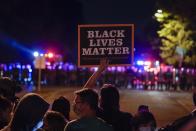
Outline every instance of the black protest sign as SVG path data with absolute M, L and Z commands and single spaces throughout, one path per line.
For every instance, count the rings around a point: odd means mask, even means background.
M 84 67 L 93 66 L 99 65 L 100 59 L 103 58 L 108 58 L 109 60 L 109 64 L 114 66 L 123 65 L 123 66 L 130 65 L 133 61 L 134 36 L 134 25 L 132 24 L 117 24 L 113 25 L 79 25 L 78 28 L 78 66 Z

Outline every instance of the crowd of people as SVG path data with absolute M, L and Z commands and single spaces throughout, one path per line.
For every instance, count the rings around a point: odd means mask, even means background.
M 15 95 L 16 92 L 20 90 L 9 78 L 1 78 L 0 83 L 0 131 L 153 131 L 157 130 L 164 131 L 196 131 L 196 110 L 187 115 L 180 118 L 168 125 L 159 129 L 157 128 L 156 119 L 153 114 L 149 109 L 148 105 L 139 105 L 137 113 L 133 115 L 128 112 L 121 111 L 120 106 L 120 97 L 119 93 L 118 88 L 111 84 L 103 84 L 103 86 L 100 90 L 100 95 L 94 89 L 95 85 L 97 81 L 100 77 L 102 73 L 108 66 L 108 61 L 104 59 L 105 60 L 101 60 L 100 65 L 98 69 L 88 80 L 83 87 L 83 88 L 74 92 L 75 96 L 73 103 L 73 109 L 76 114 L 78 118 L 74 120 L 70 120 L 70 102 L 63 95 L 57 99 L 55 99 L 51 105 L 39 95 L 35 93 L 29 93 L 25 95 L 21 98 L 17 98 Z M 196 92 L 194 91 L 193 96 L 193 100 L 196 107 Z
M 100 86 L 104 83 L 109 83 L 114 85 L 118 88 L 132 89 L 151 90 L 162 90 L 160 91 L 166 90 L 170 91 L 171 90 L 178 90 L 176 89 L 186 90 L 190 91 L 196 84 L 196 69 L 192 68 L 182 68 L 178 69 L 170 66 L 156 66 L 155 69 L 152 63 L 152 68 L 146 69 L 145 70 L 145 66 L 139 66 L 136 64 L 131 65 L 133 66 L 128 66 L 124 67 L 124 66 L 117 67 L 111 66 L 106 69 L 103 73 L 104 74 L 101 78 L 96 81 L 96 86 Z M 73 64 L 69 63 L 65 63 L 57 64 L 57 63 L 52 65 L 51 64 L 52 68 L 47 68 L 41 71 L 41 82 L 43 86 L 50 86 L 73 87 L 78 87 L 83 86 L 90 76 L 97 68 L 80 68 Z M 38 83 L 38 70 L 28 65 L 13 64 L 12 66 L 5 65 L 0 64 L 0 77 L 9 77 L 17 82 L 27 86 L 34 85 L 36 86 Z M 149 70 L 153 68 L 155 70 Z

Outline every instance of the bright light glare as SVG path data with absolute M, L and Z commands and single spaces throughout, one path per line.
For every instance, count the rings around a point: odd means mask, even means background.
M 51 58 L 53 58 L 54 54 L 52 53 L 48 53 L 48 57 Z
M 137 65 L 143 65 L 145 63 L 142 61 L 137 61 Z
M 36 51 L 33 53 L 34 57 L 38 57 L 39 55 L 40 54 Z
M 155 63 L 156 66 L 159 66 L 160 64 L 159 60 L 158 62 L 157 60 Z
M 161 13 L 164 12 L 160 9 L 157 10 L 158 13 Z
M 163 18 L 163 14 L 161 13 L 155 13 L 155 17 L 159 18 Z
M 151 65 L 151 62 L 150 61 L 146 61 L 145 60 L 144 65 L 149 65 L 147 66 Z

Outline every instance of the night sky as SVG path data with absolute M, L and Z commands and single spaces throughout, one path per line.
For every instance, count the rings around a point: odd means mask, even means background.
M 140 52 L 146 52 L 150 51 L 150 45 L 148 41 L 147 35 L 149 35 L 149 32 L 153 34 L 155 32 L 154 28 L 154 24 L 153 15 L 155 11 L 155 0 L 138 0 L 134 1 L 128 0 L 18 0 L 20 1 L 12 0 L 0 1 L 0 63 L 14 62 L 18 61 L 26 63 L 32 61 L 32 56 L 31 52 L 35 50 L 53 51 L 64 55 L 65 56 L 64 60 L 68 61 L 77 62 L 77 25 L 80 24 L 135 24 L 135 41 L 136 55 L 140 54 Z

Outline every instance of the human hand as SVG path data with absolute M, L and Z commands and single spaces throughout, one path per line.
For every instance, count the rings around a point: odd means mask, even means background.
M 106 58 L 104 58 L 100 60 L 100 64 L 98 68 L 98 71 L 102 72 L 107 68 L 109 64 L 109 60 Z

